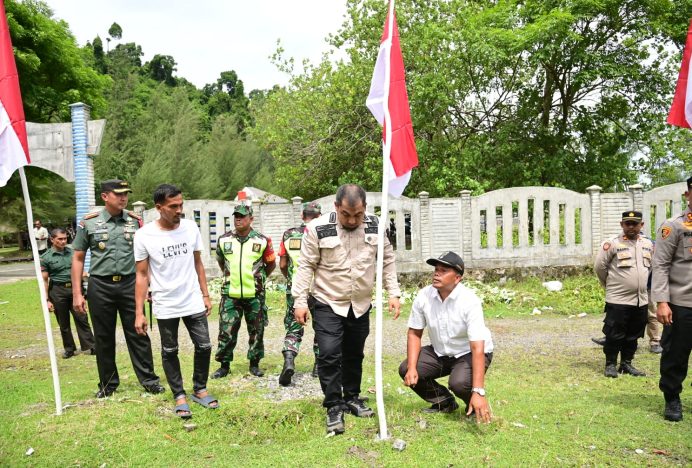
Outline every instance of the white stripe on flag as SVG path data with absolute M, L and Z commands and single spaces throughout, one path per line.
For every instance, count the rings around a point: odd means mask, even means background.
M 27 162 L 25 154 L 20 141 L 12 126 L 10 118 L 1 100 L 0 101 L 0 187 L 5 186 L 12 175 L 19 167 L 26 165 Z

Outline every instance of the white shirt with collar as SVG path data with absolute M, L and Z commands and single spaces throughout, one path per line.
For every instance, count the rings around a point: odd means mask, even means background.
M 419 291 L 414 301 L 408 323 L 409 328 L 420 330 L 428 328 L 428 333 L 434 350 L 438 356 L 450 356 L 459 357 L 471 352 L 470 341 L 485 341 L 484 352 L 489 353 L 493 351 L 493 343 L 489 329 L 485 326 L 481 300 L 474 291 L 459 283 L 443 302 L 437 290 L 430 284 Z

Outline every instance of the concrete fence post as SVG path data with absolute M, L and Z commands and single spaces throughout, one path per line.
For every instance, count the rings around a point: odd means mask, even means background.
M 293 223 L 297 226 L 302 222 L 302 207 L 303 197 L 296 196 L 291 198 L 292 204 Z
M 629 189 L 632 199 L 632 210 L 643 211 L 643 205 L 644 193 L 643 186 L 639 184 L 636 184 L 629 187 Z
M 472 263 L 472 209 L 471 196 L 472 192 L 469 190 L 460 190 L 461 206 L 461 234 L 462 258 L 470 264 Z
M 431 255 L 431 230 L 430 207 L 429 193 L 424 191 L 423 191 L 418 194 L 419 198 L 420 216 L 420 225 L 418 228 L 420 235 L 420 249 L 423 259 L 428 259 Z
M 587 188 L 586 190 L 590 198 L 591 218 L 592 248 L 592 254 L 595 255 L 600 247 L 602 232 L 602 228 L 601 224 L 602 218 L 601 193 L 602 189 L 600 186 L 594 185 Z

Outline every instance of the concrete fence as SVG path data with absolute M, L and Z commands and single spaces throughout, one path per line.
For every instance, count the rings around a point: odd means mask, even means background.
M 499 190 L 476 196 L 465 190 L 452 198 L 430 198 L 428 192 L 421 192 L 417 198 L 389 199 L 389 235 L 396 252 L 398 271 L 410 273 L 426 271 L 424 260 L 448 250 L 460 252 L 468 267 L 474 269 L 589 265 L 603 240 L 620 232 L 621 212 L 628 210 L 641 210 L 644 216 L 646 235 L 654 237 L 656 228 L 666 219 L 684 209 L 685 183 L 677 183 L 645 192 L 640 185 L 631 186 L 628 192 L 604 194 L 599 186 L 588 187 L 586 194 L 559 188 L 541 187 L 518 187 Z M 195 220 L 200 228 L 205 245 L 204 262 L 209 275 L 220 274 L 213 255 L 218 237 L 233 227 L 232 212 L 236 202 L 211 200 L 186 200 L 184 210 L 186 218 Z M 253 203 L 255 229 L 271 237 L 277 252 L 283 231 L 300 223 L 302 198 L 294 197 L 290 203 L 274 204 Z M 382 194 L 368 192 L 368 212 L 380 213 Z M 144 203 L 137 203 L 135 209 L 143 213 L 146 223 L 157 218 L 156 209 L 144 210 Z M 317 200 L 326 212 L 333 207 L 334 195 Z

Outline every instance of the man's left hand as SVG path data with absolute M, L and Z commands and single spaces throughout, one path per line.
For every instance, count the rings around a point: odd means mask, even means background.
M 486 398 L 482 396 L 477 393 L 473 392 L 469 403 L 469 407 L 466 415 L 469 416 L 475 411 L 476 421 L 480 423 L 480 422 L 491 423 L 491 413 Z
M 390 297 L 389 300 L 389 312 L 394 311 L 394 314 L 393 319 L 395 320 L 399 317 L 400 313 L 400 302 L 398 297 Z
M 212 307 L 210 299 L 208 296 L 204 296 L 203 299 L 206 310 L 206 314 L 207 318 L 211 313 L 212 311 Z

